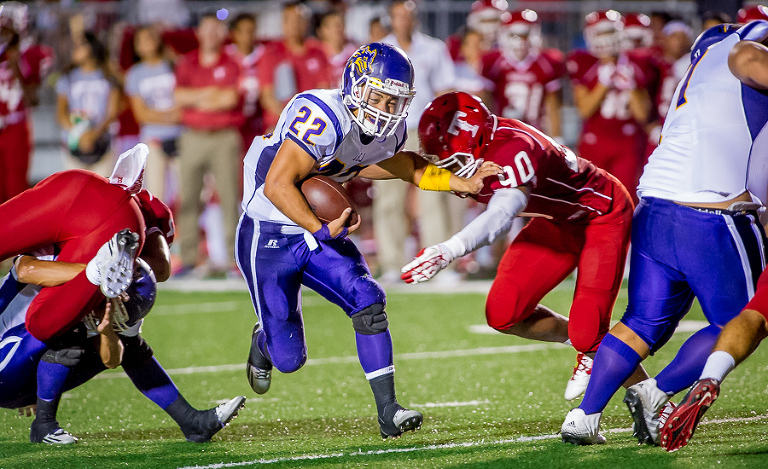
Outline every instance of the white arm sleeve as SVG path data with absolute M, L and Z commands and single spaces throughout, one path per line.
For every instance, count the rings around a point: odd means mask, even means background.
M 515 217 L 527 206 L 528 198 L 524 192 L 516 188 L 507 188 L 496 191 L 489 201 L 486 210 L 472 221 L 460 231 L 443 244 L 455 258 L 461 257 L 483 246 L 492 244 L 499 236 L 504 235 L 508 232 Z

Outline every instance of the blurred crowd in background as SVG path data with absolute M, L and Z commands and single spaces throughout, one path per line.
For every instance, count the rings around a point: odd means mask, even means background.
M 272 130 L 283 107 L 295 94 L 308 89 L 338 87 L 346 60 L 361 43 L 381 41 L 400 46 L 413 61 L 417 94 L 409 109 L 407 150 L 420 150 L 415 130 L 422 110 L 438 94 L 457 89 L 479 95 L 494 113 L 532 124 L 618 177 L 633 195 L 643 166 L 657 142 L 670 99 L 688 67 L 690 46 L 700 31 L 717 24 L 766 16 L 766 9 L 747 5 L 736 18 L 741 2 L 556 1 L 510 2 L 505 0 L 357 2 L 351 1 L 265 2 L 204 2 L 176 0 L 140 0 L 127 2 L 4 2 L 0 11 L 0 36 L 18 36 L 3 51 L 0 77 L 0 204 L 58 169 L 85 168 L 108 177 L 117 155 L 141 141 L 151 147 L 144 186 L 174 209 L 178 232 L 174 260 L 175 276 L 218 277 L 238 275 L 232 255 L 242 188 L 242 159 L 252 140 Z M 369 182 L 355 179 L 348 188 L 366 223 L 356 235 L 360 248 L 384 283 L 398 281 L 400 269 L 420 247 L 443 242 L 483 208 L 453 195 L 412 190 L 400 181 Z M 483 249 L 436 279 L 445 283 L 492 274 L 500 247 Z

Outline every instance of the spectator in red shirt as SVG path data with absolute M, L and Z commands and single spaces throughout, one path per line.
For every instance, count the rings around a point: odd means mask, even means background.
M 243 111 L 244 121 L 240 129 L 243 145 L 243 154 L 247 150 L 254 138 L 263 134 L 263 111 L 259 102 L 260 85 L 258 78 L 259 63 L 263 56 L 264 47 L 255 43 L 256 30 L 256 19 L 254 15 L 249 13 L 240 13 L 230 23 L 230 38 L 232 42 L 225 47 L 226 52 L 238 60 L 242 69 L 240 87 L 243 98 Z
M 189 272 L 198 261 L 198 221 L 201 211 L 200 197 L 204 184 L 204 177 L 209 171 L 214 176 L 222 210 L 228 252 L 234 252 L 234 240 L 238 214 L 238 174 L 240 163 L 241 142 L 238 128 L 243 120 L 240 91 L 241 68 L 236 59 L 223 52 L 223 46 L 227 33 L 227 27 L 212 13 L 203 16 L 196 30 L 199 49 L 184 56 L 177 65 L 176 73 L 175 104 L 181 108 L 181 123 L 185 128 L 181 135 L 179 143 L 181 204 L 178 219 L 180 253 L 184 271 Z M 225 270 L 228 266 L 210 266 L 217 270 Z
M 319 18 L 316 33 L 327 56 L 331 69 L 331 84 L 335 87 L 341 85 L 341 80 L 344 68 L 348 59 L 357 50 L 357 45 L 348 40 L 345 34 L 345 24 L 343 12 L 338 11 L 331 11 L 323 15 Z
M 264 123 L 267 130 L 273 129 L 285 104 L 297 93 L 311 89 L 328 88 L 335 80 L 330 75 L 330 66 L 322 47 L 317 40 L 306 37 L 310 12 L 306 6 L 298 2 L 292 2 L 284 5 L 282 17 L 283 38 L 265 46 L 264 56 L 259 68 L 259 78 L 262 88 L 260 101 L 265 110 Z

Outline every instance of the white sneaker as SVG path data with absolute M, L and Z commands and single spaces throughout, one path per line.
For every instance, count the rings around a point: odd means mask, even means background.
M 649 378 L 628 388 L 623 400 L 627 405 L 634 421 L 633 428 L 633 434 L 638 440 L 640 444 L 646 443 L 652 445 L 659 445 L 659 423 L 660 413 L 669 400 L 669 396 L 664 392 L 658 388 L 655 378 Z
M 593 359 L 583 353 L 579 352 L 577 355 L 577 363 L 574 367 L 572 375 L 567 384 L 565 389 L 564 398 L 569 401 L 576 399 L 584 393 L 588 385 L 591 375 L 593 363 Z
M 222 426 L 228 425 L 238 414 L 245 404 L 246 398 L 245 396 L 238 396 L 225 403 L 218 405 L 214 410 L 217 417 Z
M 131 284 L 133 277 L 134 259 L 138 244 L 139 236 L 128 229 L 124 229 L 116 234 L 98 250 L 97 255 L 86 265 L 86 275 L 91 282 L 99 285 L 103 294 L 108 298 L 115 298 L 124 292 Z
M 573 408 L 567 415 L 561 429 L 561 435 L 563 443 L 570 443 L 576 445 L 582 445 L 603 444 L 607 441 L 599 432 L 599 426 L 602 413 L 597 413 L 586 415 L 584 411 L 578 408 Z

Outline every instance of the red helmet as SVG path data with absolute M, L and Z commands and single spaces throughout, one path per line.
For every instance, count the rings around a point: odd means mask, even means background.
M 620 51 L 620 34 L 623 28 L 622 18 L 621 14 L 614 10 L 592 12 L 585 17 L 585 23 L 584 36 L 589 52 L 598 57 L 604 57 L 618 55 Z
M 647 15 L 639 13 L 627 13 L 623 19 L 623 29 L 621 34 L 622 38 L 622 46 L 625 50 L 629 50 L 638 48 L 651 46 L 653 42 L 653 34 L 650 28 L 650 19 Z
M 474 174 L 480 163 L 480 152 L 489 141 L 494 122 L 493 116 L 479 98 L 465 92 L 451 92 L 439 96 L 431 102 L 421 116 L 418 129 L 422 157 L 441 168 L 448 168 L 457 164 L 459 169 L 453 170 L 457 176 L 468 177 Z
M 505 52 L 515 54 L 518 59 L 522 60 L 528 55 L 531 48 L 538 48 L 541 44 L 541 25 L 538 15 L 535 11 L 529 9 L 521 10 L 502 14 L 502 21 L 499 32 L 499 46 Z
M 495 42 L 501 17 L 503 13 L 507 11 L 508 5 L 507 0 L 477 0 L 472 4 L 470 13 L 467 18 L 467 27 L 478 32 L 491 42 Z
M 756 6 L 747 7 L 743 8 L 738 11 L 737 18 L 738 23 L 743 23 L 745 24 L 757 20 L 768 20 L 768 7 L 761 5 L 754 5 Z

